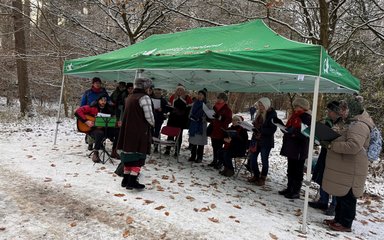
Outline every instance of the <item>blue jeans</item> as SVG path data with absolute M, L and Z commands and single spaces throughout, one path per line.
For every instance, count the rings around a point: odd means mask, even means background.
M 250 165 L 253 172 L 255 176 L 259 176 L 260 174 L 259 168 L 258 165 L 258 161 L 257 161 L 259 153 L 261 154 L 261 158 L 262 166 L 261 176 L 267 176 L 269 168 L 269 156 L 271 149 L 271 147 L 259 147 L 258 145 L 257 150 L 255 153 L 251 153 L 250 158 Z

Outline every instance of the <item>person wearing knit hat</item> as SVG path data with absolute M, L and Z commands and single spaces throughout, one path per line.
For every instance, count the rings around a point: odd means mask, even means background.
M 117 148 L 120 153 L 121 160 L 124 164 L 123 179 L 120 186 L 130 189 L 141 189 L 145 188 L 145 185 L 139 183 L 137 179 L 143 165 L 145 165 L 146 156 L 150 151 L 152 138 L 151 134 L 151 130 L 155 125 L 154 112 L 151 98 L 148 96 L 147 91 L 152 85 L 152 81 L 147 78 L 137 78 L 134 82 L 135 87 L 133 93 L 127 97 L 121 125 L 120 134 L 117 145 Z
M 203 108 L 204 108 L 204 104 L 207 104 L 206 97 L 207 92 L 205 88 L 199 91 L 197 98 L 194 102 L 191 109 L 189 117 L 190 122 L 189 127 L 189 144 L 191 152 L 191 156 L 188 161 L 192 162 L 201 163 L 203 159 L 204 147 L 208 143 L 207 134 L 207 118 Z
M 223 149 L 220 149 L 218 153 L 218 165 L 224 165 L 224 169 L 218 173 L 224 176 L 229 177 L 234 176 L 233 158 L 240 157 L 244 157 L 246 152 L 247 145 L 248 139 L 248 135 L 246 130 L 239 123 L 243 121 L 243 117 L 239 115 L 234 115 L 232 118 L 232 124 L 229 128 L 225 130 L 224 145 Z
M 357 199 L 361 197 L 365 192 L 364 188 L 368 174 L 369 164 L 367 150 L 370 144 L 371 132 L 375 125 L 368 112 L 364 110 L 361 98 L 356 98 L 347 101 L 349 109 L 349 118 L 346 126 L 338 132 L 341 136 L 330 142 L 321 142 L 322 148 L 327 148 L 327 153 L 325 162 L 325 166 L 322 184 L 324 191 L 336 197 L 335 217 L 331 219 L 326 219 L 322 222 L 332 230 L 342 232 L 351 232 L 354 219 L 355 221 Z
M 268 174 L 269 168 L 269 155 L 271 150 L 274 146 L 274 134 L 277 128 L 272 122 L 273 120 L 276 121 L 277 117 L 277 113 L 271 106 L 271 102 L 269 98 L 264 97 L 257 100 L 257 108 L 258 110 L 254 121 L 253 122 L 254 127 L 249 151 L 250 155 L 249 160 L 247 166 L 253 173 L 253 177 L 249 179 L 249 182 L 255 183 L 258 186 L 264 186 Z M 259 153 L 261 156 L 262 168 L 260 172 L 259 168 L 258 157 Z
M 300 97 L 294 100 L 292 104 L 294 108 L 299 107 L 303 109 L 304 111 L 308 111 L 310 109 L 310 105 L 309 101 L 304 98 L 300 98 Z
M 229 125 L 232 121 L 232 112 L 226 102 L 228 99 L 226 93 L 219 93 L 215 104 L 213 108 L 214 112 L 213 119 L 210 126 L 212 130 L 210 134 L 213 151 L 213 158 L 212 162 L 207 165 L 219 169 L 223 166 L 219 162 L 218 156 L 219 151 L 223 148 L 224 140 L 225 135 L 222 129 L 227 129 Z
M 308 157 L 309 143 L 309 138 L 302 135 L 301 130 L 301 125 L 304 124 L 310 127 L 311 123 L 311 117 L 309 109 L 310 105 L 306 99 L 302 98 L 296 98 L 293 102 L 294 109 L 292 114 L 288 120 L 286 124 L 286 131 L 284 132 L 283 141 L 282 147 L 280 153 L 283 156 L 287 157 L 288 162 L 287 169 L 287 178 L 288 176 L 287 188 L 278 192 L 279 194 L 284 196 L 289 199 L 296 199 L 300 198 L 300 192 L 302 184 L 304 171 L 304 167 L 305 161 Z
M 191 98 L 187 93 L 184 86 L 178 83 L 175 93 L 170 97 L 169 102 L 172 108 L 170 112 L 169 117 L 167 122 L 167 126 L 176 127 L 182 129 L 188 129 L 189 117 L 190 110 L 193 102 Z M 178 156 L 180 151 L 182 140 L 182 135 L 183 131 L 182 130 L 178 138 L 178 146 L 175 150 L 174 157 Z M 168 145 L 163 155 L 170 155 L 170 149 L 171 149 Z M 168 140 L 173 140 L 173 137 L 168 137 Z
M 107 96 L 107 101 L 111 104 L 109 96 L 105 88 L 102 87 L 102 83 L 100 78 L 96 77 L 95 76 L 92 80 L 92 86 L 90 89 L 86 90 L 82 96 L 80 106 L 89 105 L 90 105 L 97 100 L 98 96 L 101 94 L 106 94 Z

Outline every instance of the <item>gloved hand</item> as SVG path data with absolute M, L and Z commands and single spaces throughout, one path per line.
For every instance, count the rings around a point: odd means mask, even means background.
M 294 133 L 294 128 L 293 127 L 289 127 L 285 129 L 288 134 L 290 134 Z
M 215 113 L 213 116 L 215 119 L 220 120 L 221 120 L 221 116 L 219 114 Z
M 259 130 L 256 128 L 252 128 L 252 131 L 255 133 L 259 133 Z
M 331 142 L 327 141 L 320 141 L 321 148 L 322 147 L 328 149 L 330 145 Z

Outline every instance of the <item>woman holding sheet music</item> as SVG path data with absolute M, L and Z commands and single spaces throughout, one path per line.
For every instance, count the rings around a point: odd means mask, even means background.
M 293 102 L 294 111 L 288 120 L 286 124 L 286 131 L 283 137 L 283 143 L 280 154 L 288 158 L 287 175 L 288 179 L 287 188 L 278 192 L 281 195 L 283 195 L 287 198 L 292 199 L 296 199 L 300 198 L 300 192 L 302 184 L 304 172 L 304 163 L 308 156 L 309 142 L 309 138 L 305 136 L 301 133 L 301 127 L 302 123 L 310 127 L 311 122 L 310 107 L 308 100 L 301 98 L 296 98 Z
M 269 155 L 271 150 L 274 146 L 274 134 L 277 128 L 272 122 L 273 119 L 277 119 L 277 114 L 275 110 L 271 107 L 271 102 L 269 98 L 264 97 L 257 100 L 257 113 L 254 121 L 253 122 L 253 133 L 251 141 L 252 144 L 249 150 L 250 154 L 249 159 L 250 167 L 254 175 L 254 176 L 247 181 L 252 182 L 259 186 L 265 185 L 265 181 L 268 173 L 269 167 Z M 261 156 L 262 168 L 260 173 L 257 160 L 259 153 Z

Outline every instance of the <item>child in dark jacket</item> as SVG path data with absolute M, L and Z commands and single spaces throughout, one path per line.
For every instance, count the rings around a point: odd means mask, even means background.
M 238 124 L 244 119 L 240 116 L 236 115 L 232 117 L 232 126 L 225 130 L 226 136 L 224 139 L 224 148 L 221 150 L 219 150 L 219 163 L 221 166 L 221 162 L 224 166 L 224 169 L 218 173 L 222 174 L 221 175 L 229 177 L 234 175 L 234 169 L 232 159 L 236 157 L 241 157 L 245 155 L 248 143 L 248 135 L 246 130 Z

